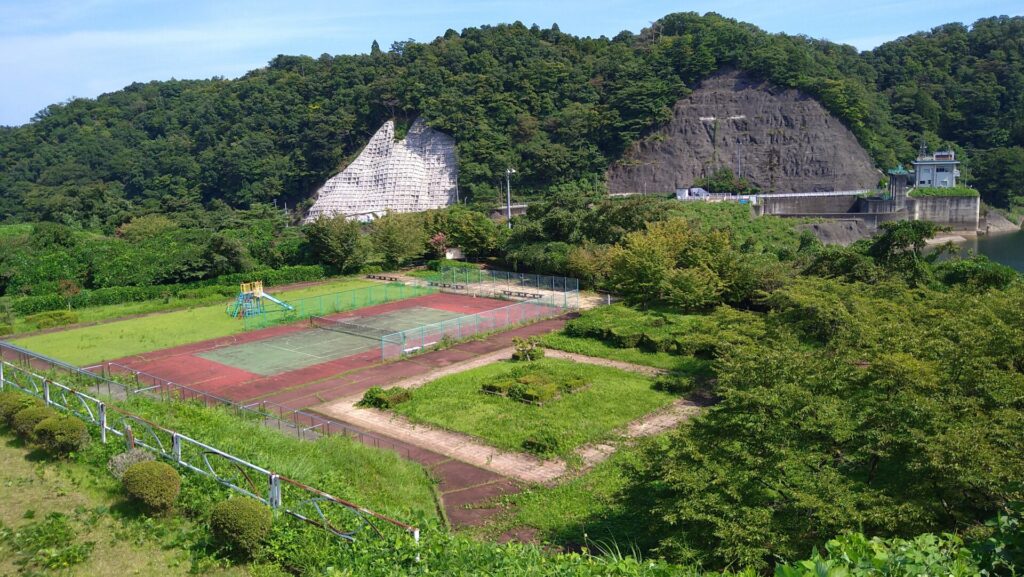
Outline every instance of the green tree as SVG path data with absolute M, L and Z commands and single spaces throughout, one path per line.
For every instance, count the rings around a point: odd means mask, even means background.
M 417 214 L 401 214 L 389 213 L 384 216 L 373 221 L 370 234 L 375 250 L 383 257 L 384 266 L 389 270 L 397 268 L 412 259 L 422 256 L 425 252 L 427 238 L 421 217 Z
M 369 244 L 362 233 L 362 227 L 357 221 L 348 219 L 343 215 L 339 215 L 332 217 L 326 217 L 322 216 L 306 226 L 305 232 L 314 254 L 323 262 L 341 272 L 346 273 L 357 271 L 366 261 L 369 251 Z

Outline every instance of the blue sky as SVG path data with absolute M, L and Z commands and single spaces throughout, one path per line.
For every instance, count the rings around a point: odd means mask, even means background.
M 895 38 L 951 21 L 970 23 L 981 17 L 997 15 L 1024 15 L 1022 0 L 862 0 L 854 1 L 812 0 L 772 1 L 731 0 L 674 2 L 647 0 L 449 0 L 333 0 L 251 1 L 183 0 L 0 0 L 0 72 L 4 81 L 0 96 L 0 125 L 20 125 L 49 104 L 75 97 L 94 97 L 134 82 L 175 78 L 235 77 L 265 64 L 277 54 L 343 54 L 367 52 L 374 38 L 386 50 L 394 40 L 428 41 L 450 29 L 517 21 L 545 26 L 557 21 L 562 31 L 584 36 L 612 36 L 622 30 L 637 31 L 665 14 L 678 11 L 715 12 L 757 25 L 771 32 L 800 33 L 868 49 Z

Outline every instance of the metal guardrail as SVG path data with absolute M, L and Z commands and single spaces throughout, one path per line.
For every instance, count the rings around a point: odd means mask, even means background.
M 324 530 L 341 539 L 353 541 L 356 531 L 339 529 L 339 514 L 353 516 L 379 536 L 384 536 L 375 522 L 382 522 L 399 528 L 419 543 L 420 533 L 419 529 L 276 473 L 188 436 L 166 428 L 73 387 L 65 385 L 33 371 L 32 362 L 45 363 L 53 360 L 7 343 L 0 343 L 0 356 L 15 349 L 24 367 L 0 358 L 0 390 L 11 388 L 41 399 L 49 406 L 56 407 L 98 427 L 101 443 L 107 443 L 110 435 L 122 438 L 129 447 L 141 447 L 185 469 L 210 478 L 234 491 L 255 499 L 274 509 Z M 108 387 L 120 387 L 126 396 L 131 389 L 126 385 L 58 361 L 54 368 L 67 370 L 69 374 L 100 380 Z M 264 414 L 224 400 L 231 406 L 259 415 Z

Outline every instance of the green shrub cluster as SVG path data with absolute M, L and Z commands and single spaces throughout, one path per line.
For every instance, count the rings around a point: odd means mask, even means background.
M 638 348 L 650 351 L 677 352 L 677 337 L 686 334 L 690 329 L 694 317 L 676 313 L 649 310 L 643 311 L 619 304 L 594 309 L 566 324 L 565 333 L 571 336 L 597 338 L 619 348 Z
M 197 299 L 215 296 L 231 296 L 237 293 L 239 283 L 255 279 L 262 279 L 265 286 L 270 286 L 309 281 L 321 280 L 327 276 L 322 265 L 284 267 L 279 269 L 262 269 L 249 272 L 226 275 L 207 281 L 185 284 L 107 287 L 81 291 L 69 299 L 61 294 L 51 293 L 13 298 L 11 302 L 12 311 L 21 316 L 66 309 L 70 306 L 76 308 L 121 304 L 162 298 Z
M 514 351 L 511 357 L 513 361 L 535 361 L 544 358 L 544 350 L 539 341 L 536 337 L 522 338 L 516 336 L 513 340 Z
M 64 310 L 53 310 L 55 311 L 44 312 L 28 316 L 24 319 L 28 324 L 32 325 L 39 329 L 51 328 L 52 327 L 64 326 L 77 323 L 79 320 L 78 314 L 72 311 Z
M 764 335 L 763 321 L 755 314 L 736 310 L 729 307 L 719 307 L 709 315 L 695 316 L 655 310 L 640 310 L 620 304 L 616 304 L 587 311 L 567 323 L 563 333 L 571 337 L 598 339 L 610 346 L 623 349 L 635 348 L 644 351 L 710 359 L 718 357 L 721 348 L 755 342 Z
M 127 494 L 150 510 L 158 512 L 169 510 L 173 505 L 181 490 L 181 477 L 175 469 L 166 463 L 155 461 L 135 463 L 127 468 L 122 479 L 125 490 Z
M 375 408 L 386 410 L 409 400 L 413 393 L 408 389 L 400 387 L 394 387 L 387 389 L 375 386 L 365 391 L 362 399 L 357 404 L 358 406 Z
M 46 420 L 59 415 L 54 409 L 40 405 L 38 406 L 30 406 L 21 410 L 14 414 L 10 422 L 12 430 L 22 439 L 30 442 L 35 440 L 35 430 L 37 425 Z
M 4 323 L 0 323 L 0 337 L 6 336 L 11 334 L 15 331 L 13 325 Z
M 37 406 L 40 407 L 44 405 L 40 400 L 28 395 L 14 391 L 4 391 L 0 393 L 0 424 L 8 426 L 13 426 L 13 417 L 20 411 L 26 408 Z
M 960 186 L 953 187 L 917 187 L 912 190 L 909 195 L 913 197 L 978 197 L 980 192 L 970 187 Z
M 49 453 L 60 456 L 64 456 L 81 450 L 89 443 L 90 439 L 88 428 L 82 420 L 70 415 L 60 415 L 45 419 L 34 428 L 33 435 L 35 442 Z
M 262 503 L 250 498 L 232 498 L 215 504 L 210 517 L 210 527 L 214 536 L 220 544 L 226 547 L 236 554 L 251 557 L 262 547 L 270 533 L 272 526 L 272 511 Z
M 540 405 L 558 399 L 561 395 L 575 393 L 590 385 L 583 377 L 561 375 L 555 376 L 541 370 L 537 370 L 527 366 L 511 371 L 506 377 L 481 385 L 481 392 L 508 397 L 513 400 L 529 404 Z
M 669 374 L 658 377 L 652 386 L 656 390 L 662 391 L 675 394 L 685 394 L 691 392 L 694 387 L 694 382 L 691 377 L 684 375 Z

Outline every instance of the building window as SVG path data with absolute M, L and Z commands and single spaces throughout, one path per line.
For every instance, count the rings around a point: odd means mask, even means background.
M 936 170 L 937 173 L 943 173 L 948 172 L 948 169 L 944 167 L 940 167 L 936 168 Z

